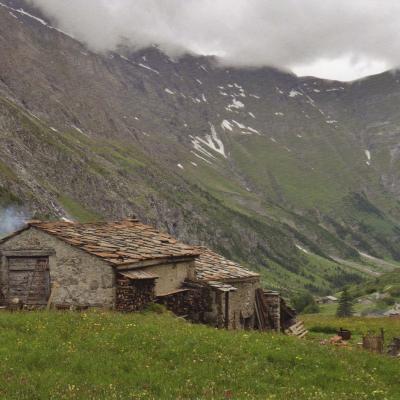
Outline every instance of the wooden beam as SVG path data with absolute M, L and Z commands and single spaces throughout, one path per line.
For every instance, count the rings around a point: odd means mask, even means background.
M 0 252 L 0 254 L 6 257 L 46 257 L 51 256 L 56 254 L 54 249 L 50 249 L 46 248 L 47 249 L 35 249 L 13 250 L 4 250 Z
M 225 328 L 228 329 L 229 327 L 229 291 L 225 292 Z

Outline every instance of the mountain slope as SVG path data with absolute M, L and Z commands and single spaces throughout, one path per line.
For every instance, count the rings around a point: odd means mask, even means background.
M 350 84 L 298 77 L 270 68 L 244 70 L 220 67 L 214 58 L 189 56 L 174 61 L 154 47 L 133 54 L 127 47 L 108 54 L 94 54 L 82 44 L 55 28 L 36 10 L 17 0 L 2 1 L 0 11 L 0 196 L 3 205 L 24 204 L 37 216 L 85 219 L 122 217 L 133 214 L 189 242 L 205 244 L 261 272 L 268 286 L 283 286 L 290 290 L 306 287 L 314 291 L 328 292 L 346 280 L 359 280 L 360 272 L 334 259 L 350 259 L 362 265 L 358 250 L 377 257 L 399 259 L 399 177 L 397 173 L 399 117 L 395 104 L 400 93 L 396 75 L 386 74 Z

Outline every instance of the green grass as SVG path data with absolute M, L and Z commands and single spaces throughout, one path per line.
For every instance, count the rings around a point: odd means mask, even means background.
M 132 314 L 124 315 L 108 312 L 71 313 L 53 312 L 11 313 L 2 312 L 0 316 L 0 398 L 5 399 L 191 399 L 294 399 L 298 400 L 351 399 L 400 399 L 399 361 L 357 350 L 350 351 L 320 345 L 312 340 L 303 340 L 274 334 L 251 332 L 229 332 L 187 323 L 167 314 Z M 316 320 L 308 319 L 307 323 L 316 324 Z
M 70 215 L 77 220 L 81 222 L 90 222 L 99 220 L 100 216 L 93 212 L 86 209 L 77 202 L 71 198 L 65 195 L 59 197 L 59 201 L 68 213 Z
M 362 336 L 370 332 L 379 334 L 381 328 L 383 328 L 385 333 L 385 341 L 386 345 L 390 343 L 394 337 L 400 337 L 400 319 L 383 318 L 366 318 L 360 317 L 342 318 L 326 315 L 312 314 L 314 315 L 302 315 L 301 318 L 305 323 L 306 326 L 310 331 L 309 339 L 315 338 L 319 339 L 333 336 L 335 332 L 341 328 L 348 329 L 352 332 L 352 337 L 350 344 L 355 347 L 362 340 Z M 400 371 L 400 361 L 398 361 L 399 373 Z M 323 332 L 327 330 L 327 334 Z M 398 394 L 400 399 L 400 391 Z

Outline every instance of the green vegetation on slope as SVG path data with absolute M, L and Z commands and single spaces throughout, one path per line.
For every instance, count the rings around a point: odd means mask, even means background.
M 345 400 L 398 399 L 400 391 L 400 365 L 398 361 L 359 351 L 350 351 L 319 345 L 315 342 L 273 334 L 252 332 L 230 332 L 190 324 L 166 314 L 131 314 L 123 315 L 109 312 L 69 313 L 0 313 L 0 357 L 2 361 L 0 365 L 0 397 L 8 400 L 49 399 L 213 399 L 233 398 L 237 399 L 312 400 L 331 400 L 340 398 Z
M 69 197 L 64 195 L 65 196 L 60 196 L 59 200 L 61 204 L 68 213 L 76 220 L 83 222 L 92 222 L 101 219 L 98 215 L 92 212 L 87 210 L 74 200 Z

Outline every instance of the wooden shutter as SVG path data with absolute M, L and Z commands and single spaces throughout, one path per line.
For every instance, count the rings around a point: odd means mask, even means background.
M 22 303 L 30 305 L 45 305 L 48 299 L 50 290 L 49 267 L 48 257 L 12 257 L 8 259 L 8 277 L 9 283 L 8 300 L 11 301 L 15 298 L 18 298 Z

